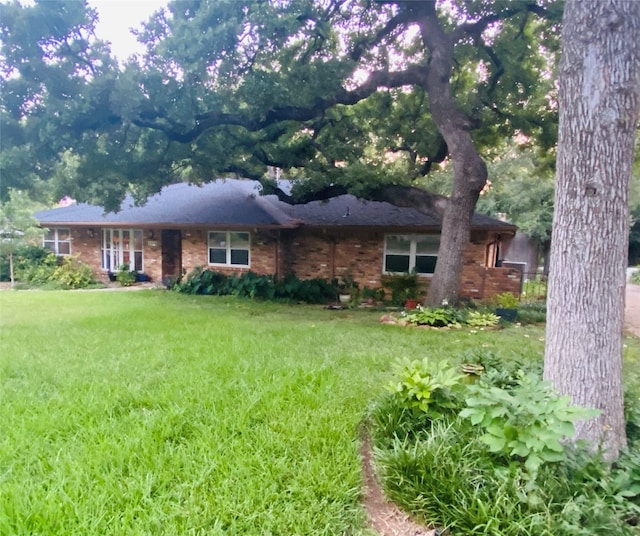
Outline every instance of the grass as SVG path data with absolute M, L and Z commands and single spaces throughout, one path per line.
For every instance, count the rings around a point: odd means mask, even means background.
M 383 392 L 397 359 L 437 358 L 486 348 L 507 359 L 516 355 L 542 356 L 543 332 L 538 326 L 512 327 L 499 331 L 440 331 L 379 325 L 376 313 L 326 310 L 310 306 L 286 306 L 222 298 L 196 297 L 158 291 L 122 292 L 1 292 L 0 298 L 0 535 L 281 534 L 366 534 L 362 502 L 358 431 L 372 401 Z

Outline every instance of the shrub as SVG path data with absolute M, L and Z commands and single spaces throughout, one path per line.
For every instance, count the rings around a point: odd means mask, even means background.
M 16 277 L 20 281 L 32 286 L 46 286 L 50 288 L 66 290 L 84 288 L 94 285 L 96 281 L 90 268 L 75 257 L 70 256 L 59 257 L 49 252 L 46 256 L 30 264 L 21 265 Z M 32 259 L 38 259 L 39 255 L 34 249 Z
M 466 324 L 472 327 L 493 327 L 498 325 L 500 321 L 500 317 L 491 312 L 473 311 L 468 311 L 465 321 Z
M 523 324 L 542 323 L 546 322 L 546 301 L 534 300 L 532 301 L 523 301 L 518 308 L 518 321 Z
M 432 308 L 420 307 L 413 312 L 406 313 L 404 317 L 407 322 L 418 325 L 426 325 L 434 327 L 439 327 L 454 326 L 459 327 L 461 318 L 461 313 L 452 308 Z
M 513 293 L 509 292 L 504 292 L 495 295 L 492 300 L 496 307 L 500 308 L 509 309 L 515 309 L 519 307 L 519 302 L 518 298 Z
M 86 288 L 97 283 L 91 270 L 88 265 L 81 263 L 76 257 L 64 257 L 61 264 L 57 266 L 51 275 L 49 282 L 55 284 L 64 290 Z
M 417 410 L 426 414 L 431 418 L 437 418 L 448 412 L 459 409 L 460 400 L 456 393 L 456 388 L 460 387 L 464 376 L 455 369 L 450 367 L 445 363 L 440 363 L 437 368 L 431 366 L 426 358 L 421 361 L 405 361 L 398 364 L 396 368 L 396 375 L 399 379 L 391 384 L 390 388 L 397 398 L 400 405 L 412 410 Z
M 116 280 L 121 286 L 126 287 L 134 285 L 136 281 L 136 273 L 129 270 L 129 265 L 125 263 L 126 264 L 121 265 L 115 276 Z
M 290 274 L 279 280 L 271 275 L 258 275 L 251 271 L 245 272 L 240 275 L 229 275 L 205 269 L 197 266 L 193 271 L 173 284 L 172 289 L 186 294 L 217 295 L 231 295 L 255 299 L 274 300 L 313 303 L 323 303 L 336 298 L 337 288 L 323 279 L 301 280 Z
M 30 266 L 35 266 L 40 265 L 51 252 L 43 247 L 31 245 L 25 245 L 17 249 L 13 255 L 14 271 L 16 278 L 26 269 Z M 9 257 L 6 253 L 5 255 L 0 256 L 0 281 L 9 281 L 10 277 Z
M 559 397 L 548 382 L 541 381 L 537 377 L 520 372 L 515 386 L 511 389 L 500 388 L 482 383 L 468 387 L 470 394 L 466 401 L 468 407 L 459 412 L 461 417 L 469 419 L 472 424 L 480 426 L 485 432 L 480 439 L 486 444 L 491 452 L 504 455 L 514 459 L 522 459 L 529 475 L 534 481 L 542 462 L 555 462 L 563 460 L 563 448 L 560 440 L 574 435 L 573 421 L 580 419 L 586 419 L 597 415 L 599 411 L 570 406 L 570 397 Z
M 16 271 L 16 278 L 17 280 L 31 285 L 40 286 L 47 284 L 50 280 L 55 270 L 62 261 L 52 253 L 48 252 L 46 256 L 42 258 L 39 262 L 27 263 L 19 267 Z

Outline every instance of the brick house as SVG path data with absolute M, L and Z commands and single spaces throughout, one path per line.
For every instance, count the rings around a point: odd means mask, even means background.
M 339 278 L 347 273 L 362 286 L 379 287 L 393 274 L 415 270 L 426 287 L 434 270 L 440 241 L 440 221 L 412 209 L 397 207 L 387 203 L 363 201 L 349 195 L 301 205 L 289 205 L 272 196 L 260 196 L 258 182 L 226 178 L 199 186 L 182 183 L 168 186 L 149 198 L 144 206 L 135 206 L 130 198 L 124 201 L 119 212 L 106 214 L 101 207 L 85 204 L 78 204 L 35 213 L 36 219 L 48 230 L 43 244 L 59 255 L 74 255 L 93 269 L 99 279 L 104 279 L 123 264 L 128 264 L 130 269 L 145 273 L 155 282 L 201 266 L 226 273 L 252 270 L 256 273 L 282 275 L 294 272 L 298 278 Z M 477 214 L 473 217 L 471 239 L 465 251 L 461 295 L 485 300 L 500 291 L 519 292 L 520 280 L 518 271 L 494 266 L 501 238 L 514 235 L 516 227 L 508 223 Z

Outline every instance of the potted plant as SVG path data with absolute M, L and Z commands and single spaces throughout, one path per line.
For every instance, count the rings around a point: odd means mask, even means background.
M 118 271 L 115 277 L 118 282 L 121 286 L 126 287 L 134 285 L 136 281 L 136 272 L 129 271 L 129 265 L 125 263 L 120 266 Z
M 518 299 L 512 292 L 504 292 L 494 296 L 493 300 L 496 307 L 495 311 L 496 315 L 500 316 L 504 321 L 513 322 L 517 321 L 517 310 L 519 303 Z
M 405 296 L 404 305 L 405 309 L 416 309 L 418 305 L 420 292 L 417 286 L 415 287 L 411 287 L 407 288 L 405 292 Z
M 393 304 L 415 309 L 417 306 L 420 293 L 417 274 L 414 272 L 399 275 L 395 275 L 389 279 L 386 285 L 391 291 Z
M 352 302 L 357 297 L 358 291 L 358 284 L 348 273 L 342 276 L 340 281 L 336 283 L 336 288 L 337 286 L 339 296 L 339 300 L 341 304 L 345 305 Z
M 367 304 L 368 305 L 373 305 L 375 301 L 376 295 L 376 289 L 373 289 L 367 286 L 365 286 L 362 291 L 362 298 Z

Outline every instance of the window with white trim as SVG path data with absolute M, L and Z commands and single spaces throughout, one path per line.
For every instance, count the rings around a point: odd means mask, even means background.
M 44 236 L 43 239 L 43 247 L 50 250 L 52 252 L 57 255 L 64 256 L 71 254 L 71 237 L 69 228 L 50 228 Z
M 220 231 L 210 231 L 208 234 L 208 257 L 210 265 L 227 266 L 235 266 L 250 267 L 250 233 L 246 232 Z
M 420 235 L 394 234 L 392 235 L 385 235 L 384 258 L 384 265 L 383 270 L 386 274 L 414 272 L 420 275 L 432 275 L 435 269 L 440 241 L 440 235 Z
M 127 265 L 130 271 L 143 271 L 143 232 L 139 229 L 102 229 L 102 268 L 111 272 L 119 271 L 123 265 Z

